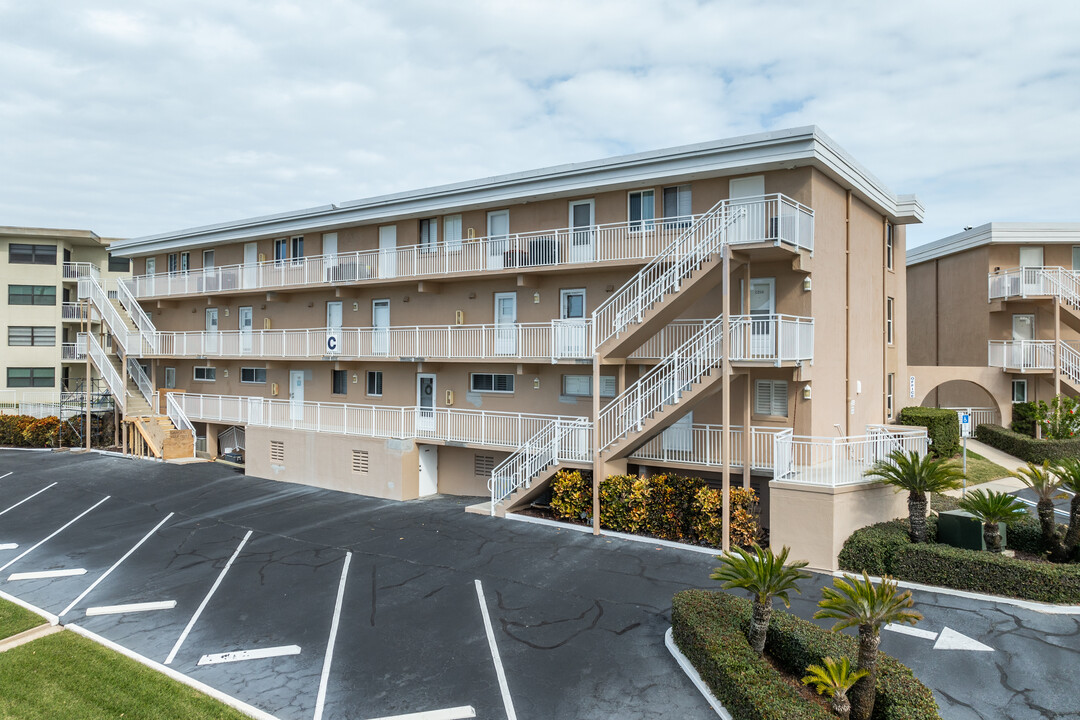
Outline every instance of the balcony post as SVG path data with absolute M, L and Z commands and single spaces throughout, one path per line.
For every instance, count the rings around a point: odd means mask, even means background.
M 603 464 L 600 454 L 600 434 L 599 430 L 600 410 L 600 357 L 594 352 L 593 356 L 592 381 L 592 416 L 594 424 L 593 443 L 593 489 L 593 500 L 592 504 L 593 518 L 592 529 L 594 535 L 598 536 L 600 532 L 600 477 L 603 471 Z
M 730 513 L 731 509 L 730 496 L 731 447 L 730 426 L 730 385 L 731 377 L 730 346 L 722 354 L 722 426 L 721 430 L 722 486 L 722 551 L 726 553 L 730 550 Z M 730 284 L 731 254 L 730 247 L 726 242 L 722 248 L 723 258 L 721 339 L 728 339 L 730 330 Z M 598 391 L 593 394 L 598 397 Z M 593 387 L 598 387 L 598 383 Z
M 1055 397 L 1061 394 L 1060 370 L 1061 366 L 1061 335 L 1060 302 L 1055 299 L 1054 305 L 1054 362 L 1053 369 L 1054 389 Z

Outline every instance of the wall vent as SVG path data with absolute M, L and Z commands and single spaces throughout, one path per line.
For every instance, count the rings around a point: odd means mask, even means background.
M 369 453 L 365 450 L 352 450 L 352 472 L 356 474 L 367 475 L 369 471 Z
M 474 475 L 482 477 L 490 477 L 495 465 L 495 460 L 494 456 L 477 454 L 474 457 Z
M 271 463 L 275 463 L 284 464 L 284 445 L 283 441 L 270 441 L 270 459 Z

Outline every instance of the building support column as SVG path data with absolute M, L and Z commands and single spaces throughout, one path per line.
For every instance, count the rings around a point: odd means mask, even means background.
M 730 313 L 731 309 L 730 286 L 731 251 L 729 246 L 725 243 L 722 250 L 723 256 L 721 344 L 722 352 L 722 401 L 721 455 L 722 461 L 722 551 L 726 553 L 730 550 L 730 479 L 731 471 L 730 394 L 731 366 L 730 361 Z
M 845 396 L 846 406 L 844 410 L 844 435 L 849 437 L 850 433 L 851 418 L 855 400 L 852 389 L 851 372 L 851 325 L 850 302 L 851 274 L 851 226 L 852 192 L 849 188 L 846 193 L 845 214 L 845 276 L 844 280 L 845 296 L 844 320 L 845 348 Z
M 749 489 L 752 464 L 753 441 L 751 424 L 752 380 L 749 371 L 744 375 L 745 383 L 744 404 L 742 416 L 742 422 L 744 429 L 743 454 L 743 489 Z
M 127 370 L 127 363 L 121 360 L 122 379 L 121 394 L 120 398 L 115 398 L 115 401 L 121 405 L 121 410 L 123 422 L 123 431 L 125 454 L 127 454 L 128 442 L 128 434 L 129 426 L 126 409 Z
M 598 354 L 593 354 L 592 394 L 593 440 L 593 476 L 592 480 L 593 492 L 593 501 L 592 505 L 593 515 L 592 531 L 597 537 L 600 533 L 600 479 L 603 472 L 603 463 L 600 456 L 600 429 L 599 425 L 600 403 L 600 359 Z
M 1060 368 L 1061 366 L 1061 351 L 1060 301 L 1055 298 L 1054 307 L 1054 356 L 1055 360 L 1054 365 L 1054 389 L 1055 397 L 1061 394 Z
M 89 327 L 86 327 L 87 336 L 88 340 L 85 355 L 85 380 L 84 384 L 85 414 L 84 433 L 85 447 L 88 451 L 91 448 L 91 362 L 88 345 L 89 339 Z M 87 324 L 89 324 L 90 302 L 89 297 L 86 300 L 86 308 Z

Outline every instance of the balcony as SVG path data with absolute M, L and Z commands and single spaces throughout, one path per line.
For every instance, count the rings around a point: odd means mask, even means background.
M 722 426 L 696 423 L 688 427 L 672 426 L 653 438 L 630 454 L 627 459 L 633 462 L 652 463 L 719 468 L 724 465 L 721 450 L 721 436 Z M 782 428 L 751 427 L 751 450 L 750 467 L 754 470 L 773 470 L 774 437 L 778 434 L 787 430 Z M 732 425 L 731 430 L 731 467 L 741 467 L 745 465 L 744 453 L 745 431 L 743 427 Z
M 791 429 L 775 434 L 774 457 L 774 481 L 824 487 L 840 487 L 875 482 L 865 476 L 865 472 L 897 450 L 925 454 L 928 450 L 927 429 L 902 426 L 870 425 L 863 436 L 827 437 L 793 436 Z
M 76 343 L 61 343 L 61 358 L 63 362 L 72 362 L 85 360 L 85 354 L 79 351 L 78 344 Z
M 85 320 L 87 316 L 86 306 L 82 303 L 64 302 L 61 307 L 62 319 L 65 322 L 80 322 Z
M 586 267 L 597 263 L 632 264 L 649 262 L 681 235 L 699 216 L 687 216 L 545 230 L 439 243 L 260 262 L 175 273 L 148 275 L 120 280 L 137 299 L 327 286 L 356 283 L 461 276 L 468 277 L 483 273 L 577 266 Z M 772 195 L 729 202 L 740 210 L 738 222 L 729 230 L 730 243 L 746 245 L 763 243 L 813 250 L 813 211 L 783 195 Z
M 988 365 L 1012 372 L 1049 372 L 1055 370 L 1055 341 L 1013 340 L 1015 341 L 988 341 Z
M 96 265 L 86 262 L 63 262 L 62 276 L 64 281 L 76 281 L 83 277 L 92 277 L 97 280 L 100 279 L 100 270 Z
M 1067 301 L 1074 307 L 1080 307 L 1080 273 L 1060 267 L 1021 267 L 988 274 L 988 297 L 989 301 L 1030 298 L 1054 297 Z

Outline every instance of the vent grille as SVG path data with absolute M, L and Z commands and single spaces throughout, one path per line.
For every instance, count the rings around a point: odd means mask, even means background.
M 367 475 L 369 471 L 369 453 L 365 450 L 352 450 L 352 472 L 356 474 Z
M 284 463 L 284 445 L 283 441 L 271 441 L 270 446 L 270 461 L 274 463 Z
M 494 469 L 495 463 L 495 456 L 475 454 L 474 457 L 474 475 L 482 477 L 489 477 Z

